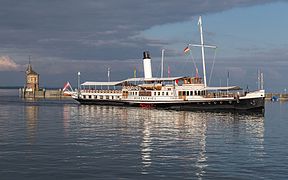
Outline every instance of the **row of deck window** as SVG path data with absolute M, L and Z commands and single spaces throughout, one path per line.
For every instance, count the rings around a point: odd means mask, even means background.
M 163 93 L 159 92 L 154 92 L 154 96 L 162 96 L 160 95 L 165 96 L 165 95 L 168 96 L 169 94 L 169 92 L 161 92 Z M 171 94 L 172 96 L 172 93 Z
M 137 90 L 136 92 L 131 91 L 133 92 L 129 92 L 128 94 L 133 96 L 137 96 L 138 94 Z
M 198 96 L 202 96 L 206 95 L 206 91 L 178 91 L 178 96 L 195 96 L 193 95 Z
M 111 100 L 116 99 L 120 99 L 120 96 L 111 96 L 105 95 L 107 96 L 101 95 L 83 95 L 83 99 L 113 99 Z
M 169 96 L 169 92 L 167 91 L 159 92 L 161 91 L 155 91 L 151 94 L 154 96 Z M 134 91 L 127 93 L 131 96 L 138 96 L 139 94 L 137 91 L 133 92 Z M 172 92 L 170 92 L 170 95 L 172 95 Z
M 120 96 L 98 95 L 83 95 L 83 99 L 114 99 L 120 99 Z M 202 96 L 206 95 L 206 91 L 178 91 L 178 96 L 193 96 L 193 95 L 197 96 Z M 167 92 L 154 91 L 153 94 L 155 96 L 169 96 L 169 94 L 168 90 Z M 134 91 L 130 92 L 129 91 L 129 95 L 136 96 L 138 95 L 138 92 L 132 92 Z M 172 95 L 172 92 L 169 92 L 171 93 L 170 95 Z
M 178 91 L 178 96 L 202 96 L 206 95 L 206 91 Z M 168 91 L 155 91 L 151 94 L 154 96 L 167 96 L 172 95 L 172 92 L 170 92 L 170 95 Z M 133 92 L 133 91 L 128 93 L 130 94 L 128 95 L 133 96 L 137 96 L 140 94 L 137 91 Z

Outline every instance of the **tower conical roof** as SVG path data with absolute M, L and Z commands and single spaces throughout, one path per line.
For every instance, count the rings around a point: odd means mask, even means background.
M 38 73 L 37 73 L 33 70 L 31 64 L 30 63 L 30 61 L 26 70 L 26 74 L 28 75 L 33 74 L 34 75 L 38 75 Z

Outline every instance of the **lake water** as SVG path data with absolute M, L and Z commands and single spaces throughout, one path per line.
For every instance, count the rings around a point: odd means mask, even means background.
M 266 102 L 265 117 L 241 115 L 176 111 L 105 106 L 95 106 L 79 105 L 72 100 L 21 100 L 17 95 L 17 90 L 0 90 L 0 180 L 13 179 L 30 179 L 59 179 L 63 180 L 80 179 L 288 179 L 288 103 L 282 102 Z

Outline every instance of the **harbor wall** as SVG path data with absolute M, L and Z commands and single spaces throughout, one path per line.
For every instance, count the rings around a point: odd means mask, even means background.
M 36 91 L 28 91 L 24 88 L 20 88 L 19 91 L 19 96 L 23 98 L 66 98 L 64 99 L 69 98 L 71 98 L 71 96 L 65 96 L 63 91 L 62 90 L 62 89 L 55 90 L 43 89 Z
M 279 99 L 280 100 L 287 101 L 288 99 L 288 93 L 266 93 L 265 96 L 265 100 L 271 100 L 273 96 L 274 97 L 275 97 Z

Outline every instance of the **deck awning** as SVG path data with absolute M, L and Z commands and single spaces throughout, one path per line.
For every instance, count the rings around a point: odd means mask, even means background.
M 180 76 L 178 77 L 172 77 L 156 78 L 142 78 L 144 77 L 138 78 L 131 78 L 120 81 L 108 82 L 98 82 L 88 81 L 81 84 L 83 86 L 115 86 L 120 85 L 126 82 L 154 82 L 161 81 L 159 82 L 168 81 L 173 81 L 185 78 L 185 76 Z
M 121 85 L 122 83 L 122 81 L 108 82 L 94 82 L 88 81 L 83 83 L 82 82 L 81 86 L 114 86 Z
M 215 90 L 219 91 L 234 90 L 243 90 L 238 86 L 229 86 L 227 87 L 207 87 L 203 89 L 206 90 Z
M 121 81 L 124 82 L 128 82 L 143 81 L 147 81 L 145 82 L 150 81 L 150 82 L 153 81 L 173 81 L 179 79 L 184 78 L 184 76 L 179 76 L 181 77 L 173 77 L 157 78 L 142 78 L 144 77 L 140 78 L 131 78 Z

